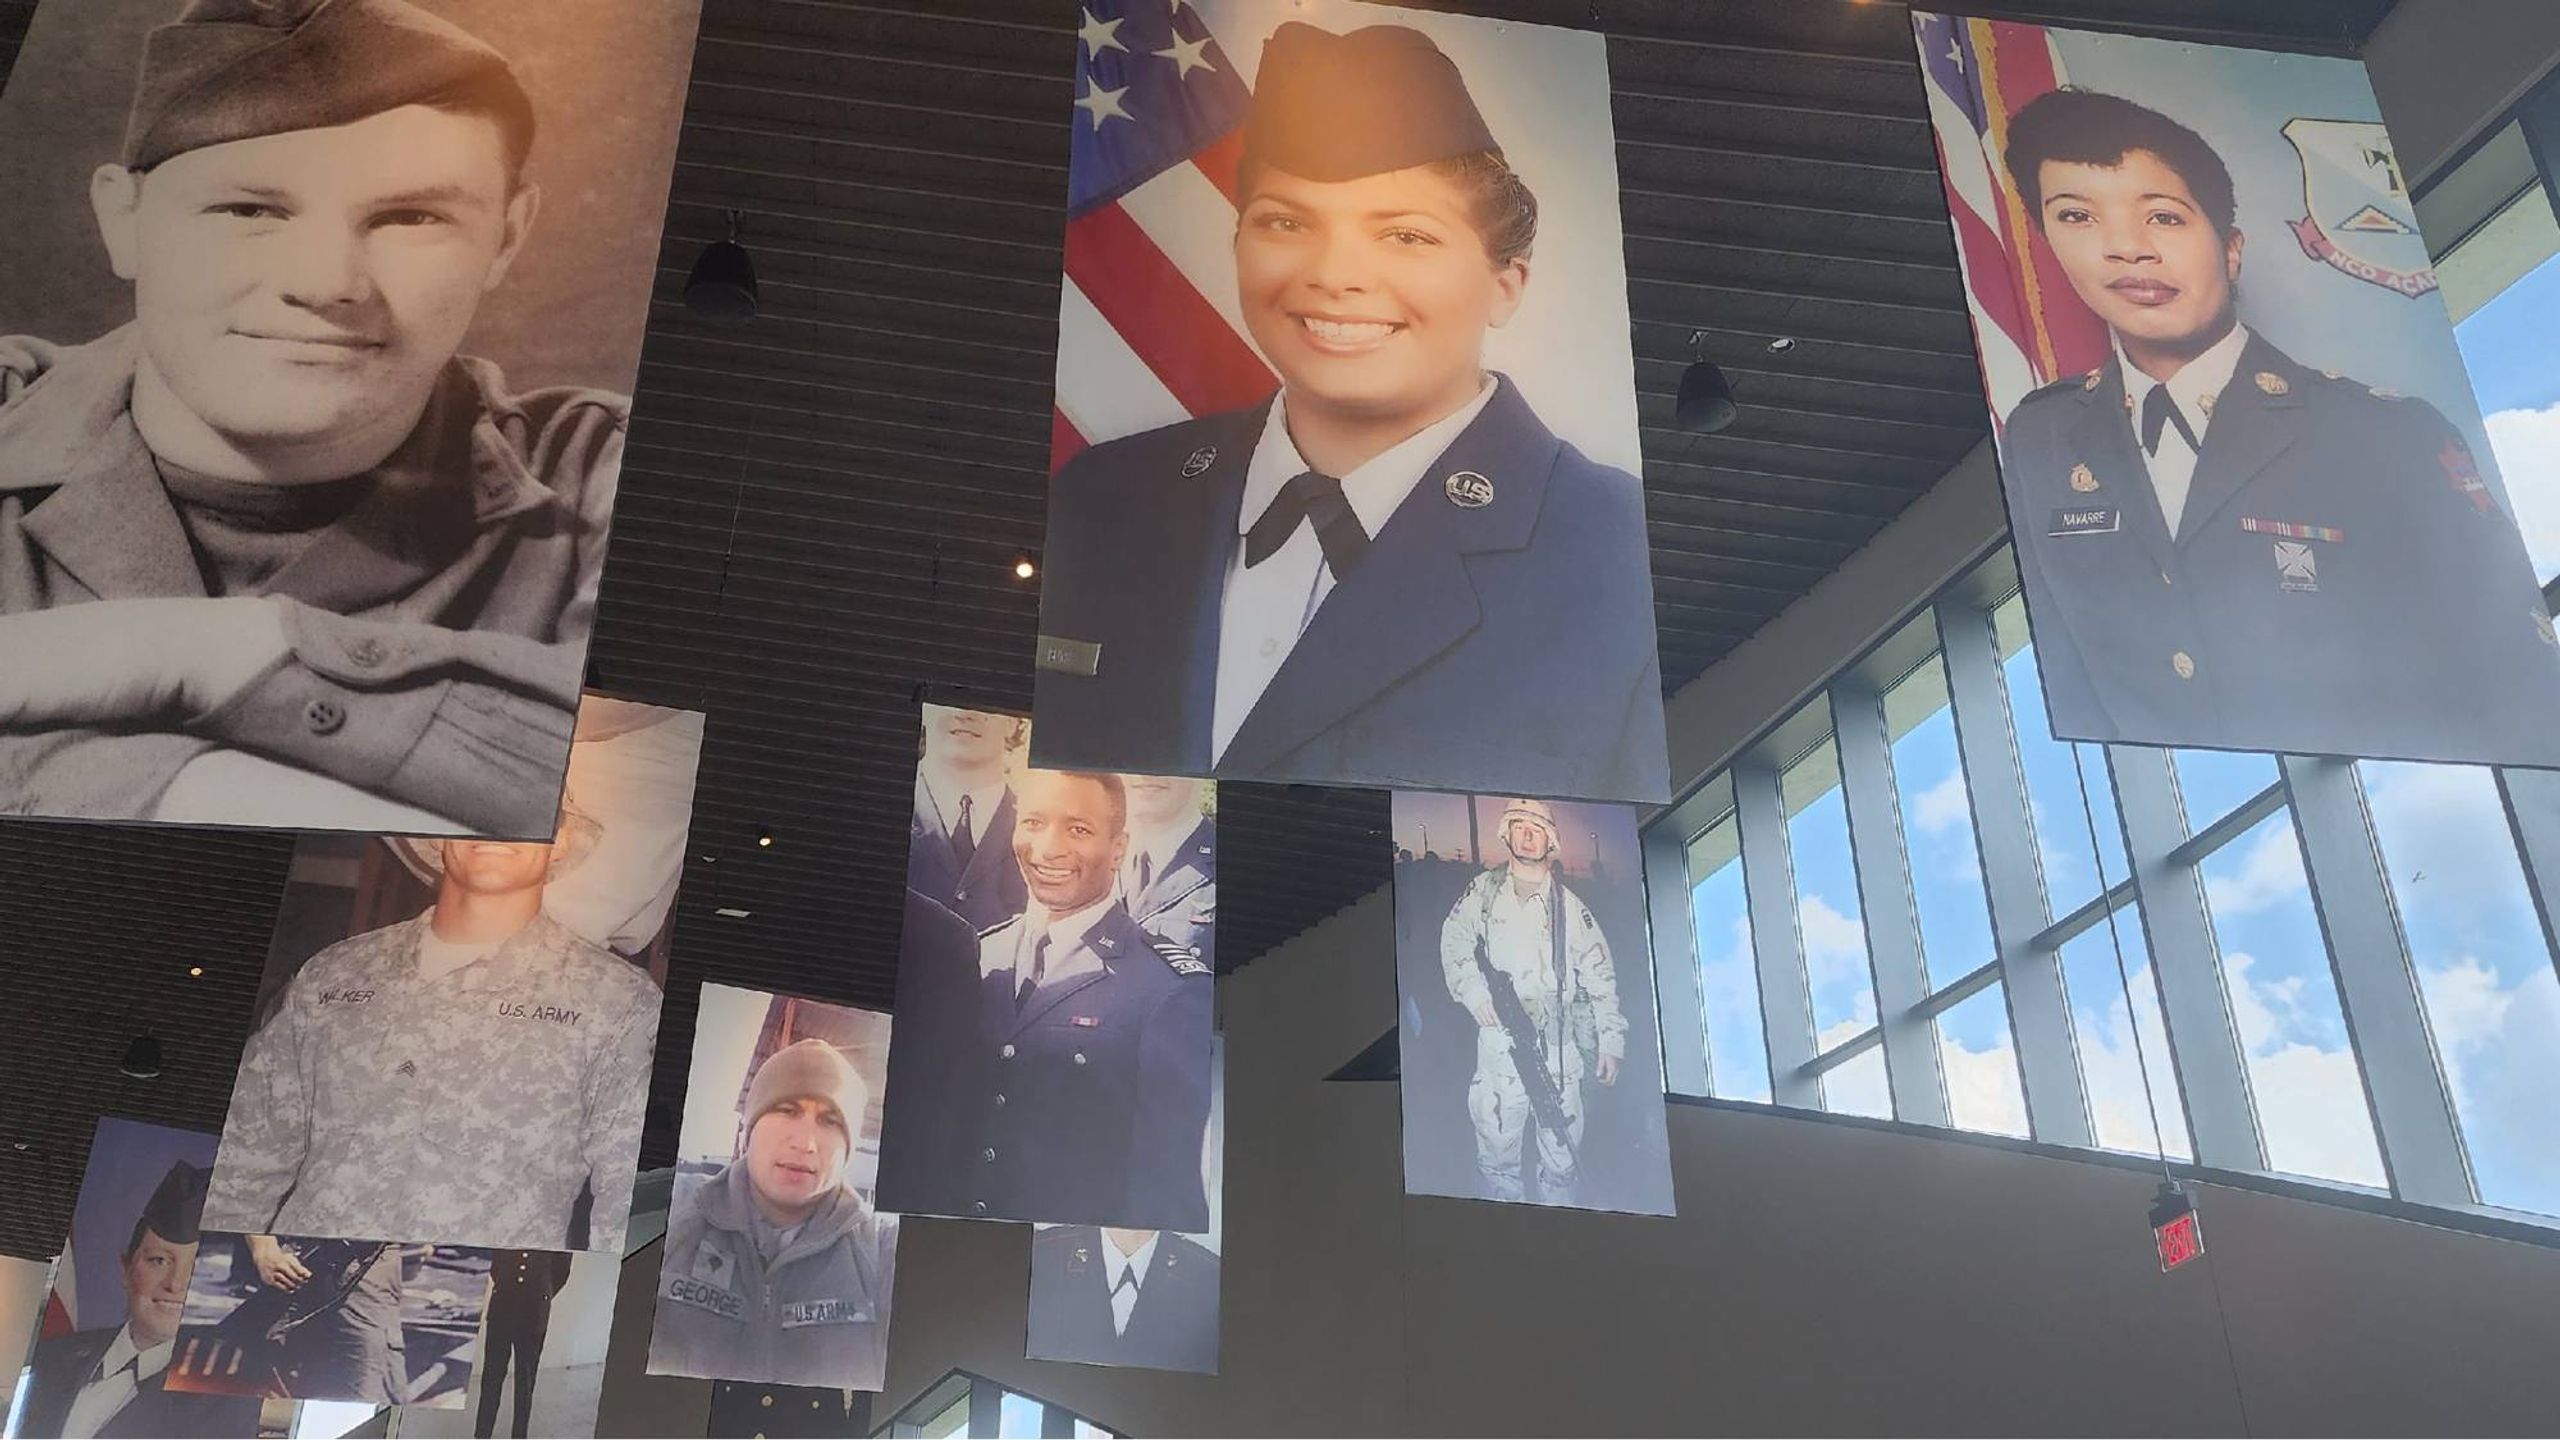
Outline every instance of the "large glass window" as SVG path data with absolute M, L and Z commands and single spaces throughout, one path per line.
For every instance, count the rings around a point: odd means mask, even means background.
M 1995 625 L 2007 657 L 2003 667 L 2014 732 L 2049 909 L 2054 916 L 2065 915 L 2094 899 L 2101 891 L 2101 865 L 2108 885 L 2125 880 L 2129 870 L 2099 748 L 2054 740 L 2031 645 L 2024 643 L 2026 624 L 2022 599 L 2013 597 L 1995 611 Z M 2077 747 L 2088 751 L 2087 806 L 2084 810 Z
M 2385 1182 L 2357 1058 L 2351 1048 L 2291 814 L 2281 811 L 2254 825 L 2203 861 L 2201 870 L 2230 1005 L 2244 1055 L 2269 1165 L 2279 1171 L 2379 1187 Z
M 2018 1136 L 2029 1134 L 2024 1094 L 2001 988 L 1996 984 L 1955 1004 L 1941 1014 L 1937 1022 L 1941 1069 L 1946 1083 L 1951 1120 L 1959 1128 Z
M 1771 1099 L 1769 1068 L 1737 823 L 1729 813 L 1693 841 L 1688 852 L 1688 873 L 1694 877 L 1692 895 L 1694 931 L 1697 940 L 1711 1092 L 1718 1097 L 1766 1102 Z
M 2181 801 L 2191 834 L 2206 828 L 2234 812 L 2278 781 L 2278 769 L 2273 756 L 2255 753 L 2181 749 L 2171 752 Z
M 1983 876 L 1942 661 L 1934 655 L 1885 695 L 1888 730 L 1899 729 L 1906 717 L 1915 717 L 1892 744 L 1891 755 L 1910 880 L 1929 981 L 1937 987 L 1960 978 L 1994 958 Z
M 2489 301 L 2457 326 L 2456 336 L 2483 413 L 2486 436 L 2539 578 L 2547 584 L 2560 574 L 2560 367 L 2551 364 L 2550 337 L 2560 331 L 2560 257 L 2551 257 Z M 2537 192 L 2526 204 L 2543 203 L 2542 220 L 2548 226 L 2548 207 Z
M 2112 933 L 2105 918 L 2059 949 L 2074 1038 L 2097 1144 L 2104 1148 L 2190 1160 L 2192 1153 L 2176 1071 L 2170 1056 L 2157 985 L 2140 916 L 2134 905 L 2114 909 Z M 2160 1120 L 2156 1133 L 2150 1119 L 2155 1108 Z
M 2484 1203 L 2560 1214 L 2560 1209 L 2560 1031 L 2560 988 L 2492 772 L 2478 767 L 2367 762 L 2360 767 L 2385 868 L 2423 996 L 2425 1012 Z
M 1889 1079 L 1881 1049 L 1871 1049 L 1838 1064 L 1821 1076 L 1823 1107 L 1833 1113 L 1884 1119 L 1894 1118 Z
M 1808 972 L 1817 1052 L 1825 1051 L 1874 1025 L 1877 1017 L 1870 964 L 1835 747 L 1828 739 L 1783 773 L 1781 788 L 1790 816 L 1787 831 L 1800 937 Z

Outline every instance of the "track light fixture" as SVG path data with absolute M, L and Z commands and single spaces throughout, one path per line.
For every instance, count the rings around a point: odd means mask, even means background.
M 1032 552 L 1026 550 L 1018 553 L 1013 562 L 1013 574 L 1018 580 L 1027 581 L 1034 579 L 1038 575 L 1039 569 L 1037 559 Z
M 1695 433 L 1714 433 L 1729 427 L 1739 414 L 1731 385 L 1718 366 L 1704 358 L 1705 331 L 1697 331 L 1691 337 L 1693 360 L 1683 373 L 1675 407 L 1675 418 L 1681 429 Z
M 737 239 L 742 215 L 734 210 L 727 212 L 728 237 L 706 246 L 691 270 L 683 292 L 686 306 L 691 312 L 706 319 L 726 323 L 743 323 L 758 314 L 759 291 L 752 259 Z

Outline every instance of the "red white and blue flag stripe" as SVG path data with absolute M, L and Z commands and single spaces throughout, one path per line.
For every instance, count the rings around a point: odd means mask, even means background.
M 1191 418 L 1256 404 L 1275 389 L 1276 379 L 1248 342 L 1237 302 L 1232 247 L 1236 174 L 1249 91 L 1192 0 L 1082 0 L 1051 464 L 1052 474 L 1088 445 Z
M 2032 99 L 2067 83 L 2063 64 L 2043 26 L 1913 11 L 1912 20 L 1986 391 L 1997 425 L 2030 390 L 2065 376 L 2082 374 L 2104 363 L 2108 348 L 2104 328 L 2073 293 L 2006 171 L 2003 158 L 2009 117 Z

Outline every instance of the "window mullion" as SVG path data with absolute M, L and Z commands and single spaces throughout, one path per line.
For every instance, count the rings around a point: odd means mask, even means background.
M 1701 1096 L 1709 1095 L 1712 1064 L 1704 1021 L 1701 957 L 1694 928 L 1691 880 L 1687 872 L 1685 848 L 1675 828 L 1658 823 L 1639 835 L 1645 877 L 1664 1082 L 1668 1093 Z
M 1983 609 L 1948 600 L 1935 607 L 1957 736 L 2003 978 L 2003 986 L 2034 1138 L 2058 1144 L 2090 1146 L 2094 1141 L 2081 1072 L 2073 1047 L 2058 955 L 2032 945 L 2049 918 L 1990 615 Z
M 2496 771 L 2500 794 L 2523 865 L 2528 890 L 2543 928 L 2548 951 L 2560 966 L 2560 772 L 2524 769 Z
M 2327 944 L 2350 1042 L 2361 1063 L 2383 1161 L 2395 1195 L 2411 1201 L 2450 1205 L 2471 1204 L 2475 1193 L 2449 1094 L 2425 1019 L 2420 990 L 2383 872 L 2365 801 L 2352 761 L 2286 756 L 2280 759 L 2321 928 Z
M 1851 852 L 1863 917 L 1889 1087 L 1897 1119 L 1943 1127 L 1950 1124 L 1948 1097 L 1937 1046 L 1935 1022 L 1918 1009 L 1929 989 L 1904 851 L 1881 696 L 1862 681 L 1845 678 L 1832 688 L 1831 703 Z
M 1812 1109 L 1821 1108 L 1819 1080 L 1803 1071 L 1815 1053 L 1809 980 L 1795 906 L 1785 811 L 1777 768 L 1761 759 L 1737 760 L 1731 770 L 1746 892 L 1774 1103 Z
M 2242 1053 L 2195 862 L 2179 859 L 2186 838 L 2168 750 L 2107 745 L 2107 768 L 2115 790 L 2139 911 L 2148 941 L 2168 1044 L 2185 1104 L 2188 1129 L 2199 1163 L 2238 1170 L 2262 1170 L 2266 1164 Z

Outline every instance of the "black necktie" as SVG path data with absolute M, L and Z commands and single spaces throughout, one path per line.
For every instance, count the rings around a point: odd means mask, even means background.
M 965 871 L 972 861 L 976 848 L 972 825 L 973 811 L 972 797 L 964 793 L 960 800 L 957 823 L 952 839 L 952 847 L 960 869 Z
M 1152 859 L 1148 853 L 1142 851 L 1137 860 L 1135 870 L 1135 887 L 1130 899 L 1134 901 L 1142 898 L 1150 887 L 1152 882 Z
M 1017 1009 L 1027 1006 L 1037 991 L 1045 974 L 1045 959 L 1050 943 L 1050 936 L 1044 932 L 1035 943 L 1030 970 L 1022 976 L 1017 991 Z
M 1115 1297 L 1120 1290 L 1126 1289 L 1134 1292 L 1138 1287 L 1138 1282 L 1133 1268 L 1124 1268 L 1112 1287 Z
M 1261 563 L 1285 544 L 1304 521 L 1312 521 L 1328 566 L 1337 582 L 1344 580 L 1357 565 L 1371 540 L 1345 497 L 1338 479 L 1308 470 L 1287 482 L 1248 532 L 1246 552 L 1247 568 Z
M 2146 453 L 2156 459 L 2165 424 L 2173 423 L 2192 452 L 2200 452 L 2200 443 L 2164 384 L 2155 384 L 2145 398 L 2142 407 L 2142 442 Z

